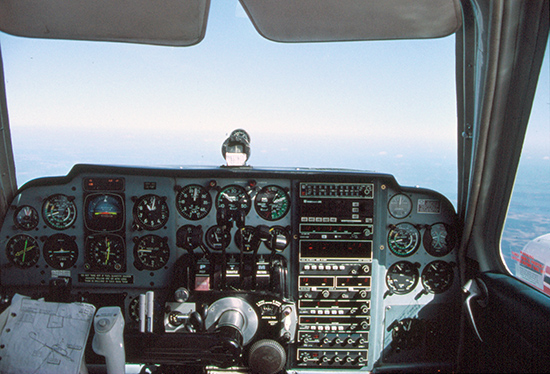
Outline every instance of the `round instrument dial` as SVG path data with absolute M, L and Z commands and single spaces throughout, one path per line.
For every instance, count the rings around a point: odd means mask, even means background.
M 221 250 L 225 249 L 229 245 L 231 240 L 231 236 L 230 231 L 225 228 L 221 226 L 216 225 L 209 228 L 206 233 L 205 236 L 206 243 L 208 247 L 214 250 Z
M 436 294 L 442 293 L 450 288 L 452 284 L 454 276 L 453 266 L 445 261 L 437 260 L 427 264 L 422 273 L 422 283 L 424 287 L 428 292 Z
M 87 228 L 94 231 L 114 231 L 121 230 L 124 225 L 124 204 L 121 196 L 112 194 L 94 194 L 86 197 L 85 206 L 85 223 Z
M 420 234 L 417 228 L 413 225 L 409 223 L 400 223 L 390 229 L 388 236 L 388 245 L 391 252 L 396 255 L 403 257 L 411 255 L 418 249 L 420 242 Z
M 75 221 L 77 216 L 77 209 L 74 203 L 74 198 L 61 194 L 57 194 L 48 197 L 45 201 L 42 208 L 42 215 L 47 225 L 54 229 L 61 230 L 69 228 Z
M 135 265 L 137 269 L 158 270 L 167 264 L 170 256 L 170 250 L 166 239 L 156 235 L 147 235 L 137 239 L 134 251 Z
M 176 245 L 181 248 L 191 251 L 198 247 L 201 244 L 203 231 L 201 226 L 188 225 L 184 225 L 177 230 L 176 235 Z
M 37 210 L 30 206 L 26 205 L 18 208 L 17 209 L 14 214 L 14 220 L 15 226 L 19 229 L 28 231 L 33 229 L 37 227 L 39 222 L 39 218 Z
M 22 234 L 18 234 L 9 239 L 6 245 L 6 254 L 9 261 L 19 268 L 27 268 L 33 266 L 38 262 L 40 255 L 39 245 L 36 239 L 28 235 Z
M 223 188 L 218 194 L 216 198 L 216 209 L 224 209 L 231 212 L 242 211 L 246 214 L 250 211 L 251 207 L 251 200 L 249 196 L 244 188 L 236 185 L 230 185 Z
M 165 198 L 152 194 L 141 196 L 134 205 L 134 216 L 138 225 L 139 225 L 148 230 L 156 230 L 161 228 L 167 223 L 169 216 L 169 210 Z
M 70 268 L 76 263 L 78 256 L 78 247 L 75 241 L 75 238 L 64 234 L 56 234 L 49 237 L 44 244 L 43 250 L 43 254 L 46 261 L 52 268 L 61 270 Z
M 234 237 L 236 246 L 241 250 L 245 252 L 251 252 L 256 251 L 260 244 L 260 239 L 258 236 L 255 228 L 251 226 L 245 226 L 245 227 L 238 229 L 235 233 Z
M 276 251 L 284 251 L 290 242 L 290 234 L 286 228 L 279 226 L 272 226 L 269 230 L 272 239 L 265 242 L 265 245 L 271 250 L 274 245 Z
M 199 220 L 207 216 L 211 209 L 212 205 L 212 199 L 210 193 L 203 187 L 199 185 L 188 185 L 179 191 L 176 197 L 176 206 L 179 213 L 185 218 L 191 220 Z
M 386 274 L 386 283 L 389 290 L 393 293 L 402 295 L 411 292 L 416 286 L 418 284 L 419 278 L 418 266 L 408 261 L 401 261 L 391 265 Z
M 125 267 L 125 249 L 124 240 L 119 235 L 106 234 L 108 235 L 94 235 L 87 238 L 86 247 L 87 258 L 94 270 L 105 271 L 115 271 L 117 272 L 124 271 Z
M 404 218 L 410 214 L 412 210 L 412 204 L 411 199 L 407 196 L 403 194 L 395 194 L 389 201 L 388 206 L 388 210 L 391 215 L 395 218 L 400 219 Z
M 425 250 L 432 256 L 439 257 L 445 256 L 453 250 L 456 243 L 456 237 L 452 229 L 444 223 L 438 223 L 428 227 L 425 232 L 423 238 Z
M 254 204 L 257 214 L 262 218 L 269 221 L 275 221 L 281 219 L 288 213 L 290 206 L 290 200 L 288 194 L 282 187 L 271 185 L 261 189 L 256 196 Z

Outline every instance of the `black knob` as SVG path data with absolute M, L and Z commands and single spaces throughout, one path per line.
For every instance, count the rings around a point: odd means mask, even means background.
M 286 363 L 286 353 L 283 347 L 276 341 L 269 339 L 265 339 L 255 342 L 251 347 L 249 353 L 249 366 L 252 373 L 265 374 L 275 374 L 281 371 L 284 367 Z

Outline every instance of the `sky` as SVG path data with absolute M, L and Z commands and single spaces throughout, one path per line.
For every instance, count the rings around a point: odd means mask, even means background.
M 237 2 L 216 0 L 212 2 L 205 39 L 196 46 L 182 48 L 111 43 L 36 40 L 0 35 L 6 80 L 8 105 L 19 185 L 35 177 L 66 174 L 75 163 L 95 163 L 145 165 L 222 165 L 221 145 L 232 129 L 243 128 L 252 136 L 250 165 L 276 167 L 342 167 L 392 173 L 402 185 L 418 185 L 439 190 L 451 198 L 456 194 L 456 116 L 454 36 L 439 39 L 412 41 L 287 44 L 268 41 L 257 33 Z M 548 63 L 546 58 L 541 112 L 533 112 L 532 126 L 538 134 L 530 140 L 541 154 L 533 153 L 536 158 L 550 156 L 549 143 L 543 141 L 549 128 Z

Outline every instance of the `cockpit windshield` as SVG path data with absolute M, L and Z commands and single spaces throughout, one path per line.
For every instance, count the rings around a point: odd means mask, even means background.
M 169 165 L 222 165 L 220 145 L 232 130 L 243 127 L 251 136 L 251 155 L 248 163 L 253 166 L 282 167 L 348 168 L 392 173 L 403 185 L 417 185 L 438 190 L 455 203 L 457 181 L 456 152 L 455 36 L 427 40 L 327 43 L 279 43 L 270 41 L 260 36 L 238 2 L 212 1 L 205 38 L 198 44 L 190 47 L 173 47 L 75 41 L 40 40 L 0 35 L 5 68 L 8 104 L 19 186 L 33 178 L 51 175 L 65 175 L 75 163 L 95 163 L 150 166 Z

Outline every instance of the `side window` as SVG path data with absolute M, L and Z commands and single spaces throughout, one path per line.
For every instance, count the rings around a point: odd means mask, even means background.
M 516 277 L 540 290 L 550 296 L 550 87 L 549 46 L 547 45 L 524 145 L 511 201 L 501 241 L 501 254 L 510 272 Z

